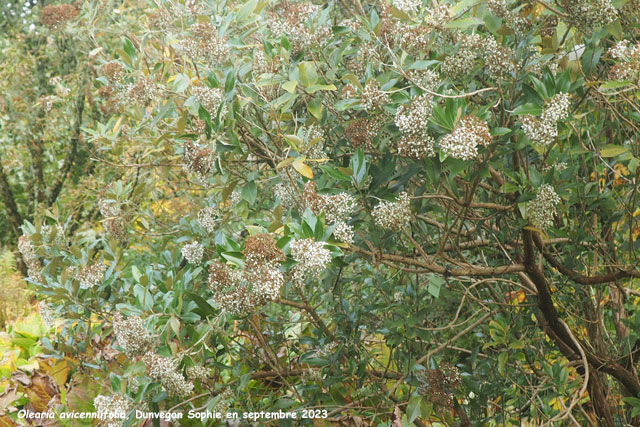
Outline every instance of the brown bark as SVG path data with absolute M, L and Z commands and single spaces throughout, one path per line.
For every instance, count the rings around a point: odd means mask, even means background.
M 589 379 L 588 388 L 591 403 L 595 412 L 597 417 L 598 425 L 608 427 L 614 427 L 614 421 L 610 406 L 603 391 L 603 384 L 600 373 L 596 372 L 591 372 Z
M 48 203 L 51 205 L 56 201 L 71 170 L 77 158 L 78 146 L 81 136 L 81 128 L 83 119 L 85 95 L 81 94 L 77 101 L 77 111 L 74 129 L 74 134 L 70 142 L 70 146 L 69 151 L 60 170 L 59 177 L 50 191 Z
M 537 263 L 534 250 L 534 235 L 532 231 L 523 230 L 524 256 L 524 263 L 527 275 L 534 284 L 538 293 L 538 305 L 542 318 L 543 328 L 549 337 L 553 340 L 564 355 L 570 360 L 578 360 L 580 357 L 573 341 L 559 321 L 559 315 L 554 305 L 551 293 L 545 277 L 540 267 Z M 597 375 L 601 372 L 607 373 L 616 379 L 620 385 L 633 395 L 640 393 L 640 384 L 631 370 L 626 369 L 620 364 L 604 355 L 592 353 L 586 346 L 582 345 L 591 369 L 591 377 Z M 589 382 L 589 393 L 598 416 L 602 421 L 603 425 L 613 425 L 613 420 L 602 387 L 602 383 L 599 378 Z
M 0 165 L 0 194 L 5 207 L 6 214 L 12 229 L 17 239 L 22 234 L 20 228 L 23 221 L 16 204 L 15 199 L 6 175 L 1 164 Z

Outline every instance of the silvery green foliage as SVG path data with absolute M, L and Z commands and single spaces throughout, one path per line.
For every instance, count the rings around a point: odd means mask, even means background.
M 313 2 L 299 1 L 193 1 L 148 3 L 142 8 L 119 10 L 127 36 L 88 49 L 95 78 L 87 90 L 100 113 L 83 125 L 83 155 L 95 162 L 93 174 L 77 180 L 90 197 L 89 212 L 48 210 L 26 226 L 17 244 L 32 280 L 74 322 L 50 351 L 66 351 L 105 324 L 101 367 L 115 358 L 126 365 L 110 377 L 114 395 L 126 391 L 133 404 L 246 410 L 342 408 L 336 422 L 377 421 L 385 425 L 405 418 L 427 424 L 478 421 L 494 424 L 525 414 L 534 422 L 561 423 L 566 411 L 585 425 L 592 407 L 599 417 L 621 414 L 612 425 L 625 423 L 621 387 L 635 396 L 633 368 L 608 369 L 602 361 L 623 360 L 633 335 L 625 324 L 640 315 L 622 299 L 616 300 L 628 317 L 615 316 L 606 304 L 596 304 L 599 318 L 587 319 L 578 312 L 593 303 L 593 294 L 568 285 L 585 275 L 633 281 L 638 222 L 633 216 L 638 162 L 635 89 L 640 60 L 628 26 L 638 25 L 630 16 L 617 26 L 618 12 L 610 2 L 568 1 L 531 7 L 511 1 L 429 3 L 415 0 Z M 590 372 L 606 372 L 608 412 L 591 402 L 581 408 L 550 404 L 581 396 L 584 373 L 575 369 L 583 359 L 560 318 L 589 356 Z M 48 121 L 79 90 L 61 76 L 31 102 Z M 100 6 L 84 5 L 77 21 L 88 25 Z M 57 38 L 77 24 L 68 20 L 56 24 Z M 103 408 L 113 404 L 104 394 L 95 403 Z M 603 247 L 625 247 L 614 258 Z

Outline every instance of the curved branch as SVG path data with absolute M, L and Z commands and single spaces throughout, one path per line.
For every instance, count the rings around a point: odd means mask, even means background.
M 542 254 L 545 260 L 555 268 L 562 274 L 569 277 L 572 280 L 577 283 L 585 285 L 594 285 L 612 282 L 625 278 L 640 278 L 640 270 L 630 267 L 623 268 L 606 274 L 595 276 L 589 276 L 583 275 L 567 267 L 546 250 L 545 249 L 544 243 L 538 234 L 534 234 L 533 239 L 537 248 Z
M 489 276 L 516 273 L 525 271 L 525 265 L 518 263 L 496 267 L 483 267 L 471 266 L 464 268 L 455 268 L 453 269 L 429 262 L 398 255 L 394 255 L 381 253 L 376 253 L 351 245 L 349 249 L 355 252 L 370 256 L 376 260 L 386 260 L 399 263 L 421 267 L 431 272 L 452 276 Z

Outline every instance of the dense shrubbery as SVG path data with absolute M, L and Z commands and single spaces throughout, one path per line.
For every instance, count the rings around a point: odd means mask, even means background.
M 20 85 L 3 82 L 0 190 L 7 218 L 2 220 L 4 237 L 12 236 L 49 319 L 58 317 L 56 332 L 41 342 L 45 353 L 76 358 L 74 371 L 100 378 L 100 386 L 81 389 L 96 408 L 254 411 L 326 409 L 327 421 L 346 425 L 519 424 L 521 420 L 551 424 L 637 424 L 640 407 L 637 362 L 639 212 L 638 193 L 640 52 L 637 1 L 565 0 L 556 3 L 495 1 L 431 4 L 421 0 L 309 2 L 262 1 L 104 2 L 53 4 L 32 11 L 38 18 L 9 21 L 1 40 L 5 77 L 17 74 L 33 80 Z M 78 405 L 70 395 L 54 404 L 58 411 Z

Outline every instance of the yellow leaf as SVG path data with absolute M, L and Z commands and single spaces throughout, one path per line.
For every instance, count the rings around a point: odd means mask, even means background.
M 298 172 L 305 177 L 311 179 L 314 177 L 312 169 L 307 165 L 304 162 L 304 158 L 302 157 L 297 157 L 292 164 L 296 171 Z
M 123 116 L 120 116 L 120 117 L 114 126 L 113 131 L 113 133 L 117 132 L 120 127 L 121 124 L 123 120 Z

